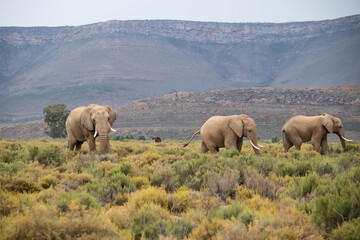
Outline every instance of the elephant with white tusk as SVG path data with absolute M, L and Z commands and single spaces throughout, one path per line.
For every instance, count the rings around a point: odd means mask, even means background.
M 344 130 L 343 125 L 340 119 L 325 113 L 319 116 L 312 116 L 310 117 L 298 115 L 293 117 L 286 122 L 282 129 L 284 151 L 287 152 L 293 146 L 295 146 L 297 150 L 301 150 L 301 144 L 304 142 L 308 142 L 310 141 L 316 151 L 321 154 L 325 155 L 328 153 L 327 134 L 330 133 L 334 133 L 338 135 L 340 139 L 342 146 L 345 152 L 346 148 L 345 141 L 351 141 L 353 140 L 346 139 Z
M 253 148 L 254 152 L 258 155 L 260 155 L 260 149 L 257 143 L 257 139 L 256 126 L 255 121 L 246 115 L 233 115 L 229 116 L 214 116 L 208 119 L 199 130 L 195 132 L 191 138 L 188 143 L 184 144 L 184 148 L 192 141 L 195 136 L 200 133 L 202 140 L 202 146 L 201 150 L 203 154 L 209 150 L 211 153 L 215 153 L 219 151 L 219 147 L 220 148 L 224 147 L 228 149 L 233 149 L 237 150 L 241 152 L 243 141 L 243 137 L 248 138 Z
M 89 147 L 90 151 L 95 151 L 96 147 L 95 142 L 95 138 L 99 135 L 100 143 L 100 153 L 103 154 L 110 153 L 110 145 L 108 135 L 109 132 L 113 132 L 117 131 L 112 128 L 113 123 L 116 119 L 116 114 L 111 107 L 107 106 L 101 106 L 96 104 L 92 104 L 87 107 L 83 106 L 77 108 L 71 111 L 66 121 L 66 129 L 67 133 L 68 143 L 69 150 L 74 150 L 75 146 L 77 151 L 79 151 L 83 142 L 87 140 Z

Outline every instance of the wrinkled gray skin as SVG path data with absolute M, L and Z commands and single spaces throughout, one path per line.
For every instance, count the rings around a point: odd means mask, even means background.
M 340 119 L 325 113 L 319 116 L 313 116 L 309 117 L 300 115 L 293 117 L 286 122 L 282 129 L 284 151 L 287 152 L 293 146 L 295 146 L 297 150 L 301 150 L 301 144 L 304 142 L 308 142 L 310 141 L 316 151 L 321 154 L 325 155 L 328 153 L 327 134 L 330 133 L 334 133 L 338 135 L 340 139 L 344 151 L 346 151 L 345 141 L 352 141 L 345 138 L 344 128 Z
M 191 138 L 188 143 L 184 144 L 184 148 L 191 142 L 195 135 L 200 133 L 202 140 L 202 145 L 201 152 L 204 153 L 210 150 L 211 153 L 215 153 L 219 151 L 219 148 L 225 147 L 227 149 L 233 149 L 237 150 L 241 152 L 243 141 L 243 137 L 245 137 L 251 141 L 256 147 L 252 146 L 254 151 L 258 155 L 260 155 L 260 152 L 258 148 L 256 126 L 255 121 L 246 115 L 232 115 L 230 116 L 214 116 L 208 119 L 203 125 L 199 131 L 195 132 Z
M 71 111 L 66 121 L 66 128 L 68 139 L 68 144 L 69 150 L 74 150 L 75 146 L 77 151 L 79 151 L 83 142 L 87 140 L 90 151 L 96 151 L 95 136 L 94 138 L 95 130 L 100 140 L 100 153 L 103 154 L 110 153 L 110 145 L 109 141 L 108 134 L 112 129 L 111 127 L 116 119 L 116 113 L 108 106 L 103 106 L 92 104 L 87 107 L 82 106 L 75 109 Z

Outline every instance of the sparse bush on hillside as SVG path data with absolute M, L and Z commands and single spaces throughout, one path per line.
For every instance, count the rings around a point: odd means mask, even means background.
M 64 152 L 57 146 L 50 146 L 48 147 L 42 148 L 40 149 L 38 154 L 35 159 L 40 163 L 45 165 L 46 166 L 53 165 L 51 166 L 57 167 L 62 165 L 66 160 Z

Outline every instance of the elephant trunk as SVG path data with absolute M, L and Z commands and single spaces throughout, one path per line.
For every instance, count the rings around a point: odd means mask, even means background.
M 100 154 L 105 154 L 110 153 L 110 149 L 108 133 L 111 131 L 111 127 L 109 123 L 106 121 L 99 121 L 96 128 L 100 143 Z
M 345 152 L 346 150 L 346 142 L 347 138 L 346 140 L 343 136 L 344 135 L 338 134 L 342 147 Z
M 100 147 L 100 154 L 106 154 L 110 152 L 109 146 L 108 148 L 109 142 L 108 133 L 106 132 L 101 132 L 99 133 Z

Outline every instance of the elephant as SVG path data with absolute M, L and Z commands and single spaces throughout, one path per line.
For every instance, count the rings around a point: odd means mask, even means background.
M 81 106 L 72 110 L 69 115 L 66 121 L 66 129 L 67 133 L 68 145 L 69 150 L 74 150 L 75 145 L 77 151 L 79 151 L 83 142 L 87 140 L 89 147 L 90 151 L 95 151 L 96 149 L 95 139 L 98 135 L 100 139 L 100 154 L 110 153 L 110 145 L 108 135 L 109 132 L 113 132 L 117 131 L 112 128 L 113 123 L 116 119 L 116 114 L 111 107 L 107 106 L 102 106 L 95 104 L 90 104 L 88 107 Z
M 233 149 L 237 150 L 241 152 L 243 141 L 243 136 L 249 139 L 254 151 L 258 155 L 260 155 L 260 148 L 258 147 L 263 147 L 257 144 L 257 137 L 256 126 L 255 121 L 246 115 L 242 114 L 243 115 L 218 116 L 214 116 L 210 118 L 204 123 L 200 129 L 193 134 L 191 138 L 184 146 L 185 147 L 192 141 L 196 134 L 200 134 L 202 139 L 201 153 L 206 153 L 209 149 L 211 153 L 215 153 L 219 151 L 219 148 L 225 147 L 227 149 Z
M 340 139 L 344 151 L 346 151 L 345 141 L 351 141 L 353 140 L 346 139 L 345 136 L 343 125 L 340 119 L 325 113 L 319 116 L 306 116 L 298 115 L 291 118 L 286 122 L 282 129 L 283 143 L 284 151 L 287 152 L 293 146 L 300 151 L 302 142 L 308 142 L 310 141 L 316 151 L 321 154 L 325 156 L 328 152 L 327 135 L 329 133 L 334 133 L 338 135 Z
M 154 140 L 155 143 L 160 143 L 162 141 L 160 137 L 156 136 L 151 139 Z

